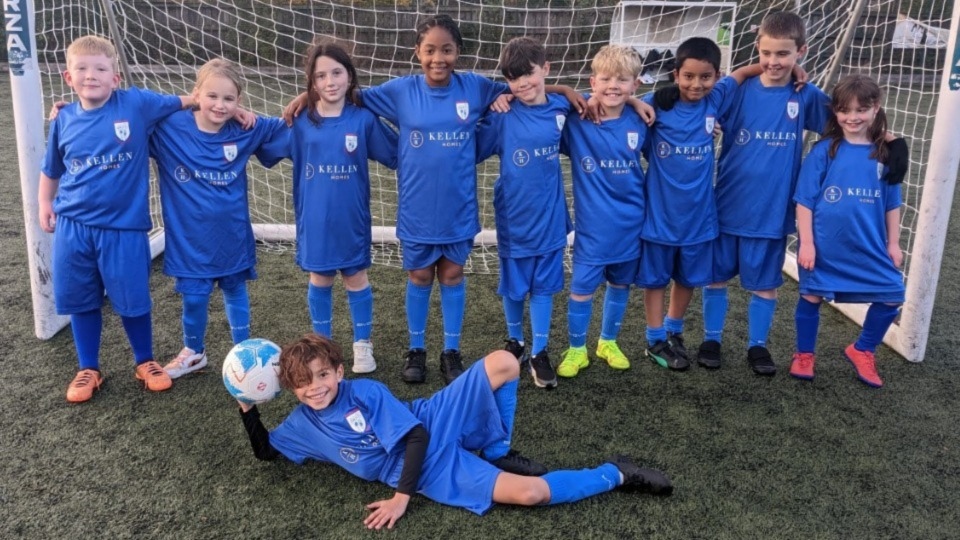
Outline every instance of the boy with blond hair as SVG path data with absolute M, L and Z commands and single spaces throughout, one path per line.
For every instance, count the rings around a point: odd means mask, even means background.
M 52 272 L 56 312 L 70 316 L 80 369 L 67 389 L 66 400 L 75 403 L 88 401 L 104 382 L 98 364 L 104 291 L 121 319 L 133 351 L 136 365 L 135 375 L 151 392 L 169 389 L 173 381 L 153 359 L 151 308 L 148 279 L 151 258 L 147 234 L 152 226 L 149 211 L 148 136 L 156 123 L 168 115 L 191 104 L 190 98 L 164 95 L 135 88 L 120 90 L 116 48 L 107 39 L 91 35 L 78 38 L 68 47 L 65 80 L 80 100 L 62 107 L 51 124 L 39 182 L 39 222 L 44 231 L 54 233 Z
M 557 370 L 561 377 L 573 377 L 589 364 L 586 341 L 595 289 L 603 282 L 607 283 L 603 309 L 602 326 L 596 354 L 616 370 L 628 369 L 631 364 L 616 342 L 629 297 L 629 286 L 635 280 L 640 260 L 640 236 L 645 217 L 645 175 L 640 163 L 640 151 L 647 137 L 647 126 L 635 110 L 626 104 L 636 91 L 642 63 L 635 51 L 628 47 L 609 45 L 602 48 L 592 60 L 591 97 L 599 102 L 604 112 L 597 123 L 572 115 L 568 118 L 561 142 L 561 151 L 570 157 L 573 180 L 575 236 L 573 250 L 573 265 L 568 306 L 568 329 L 569 345 Z

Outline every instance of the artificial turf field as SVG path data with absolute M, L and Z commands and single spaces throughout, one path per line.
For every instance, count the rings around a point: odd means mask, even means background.
M 65 387 L 76 371 L 76 357 L 68 330 L 45 342 L 34 338 L 8 75 L 0 77 L 0 158 L 0 344 L 0 538 L 350 538 L 381 535 L 393 538 L 871 538 L 958 538 L 960 531 L 960 450 L 958 389 L 960 300 L 960 224 L 950 230 L 925 362 L 911 365 L 883 347 L 877 356 L 886 387 L 873 391 L 857 381 L 840 353 L 859 328 L 832 310 L 823 309 L 816 381 L 806 384 L 786 375 L 794 337 L 795 283 L 784 286 L 770 345 L 781 372 L 774 378 L 755 378 L 745 363 L 746 294 L 734 286 L 725 340 L 726 363 L 720 371 L 667 372 L 642 359 L 643 318 L 639 292 L 633 293 L 619 344 L 635 363 L 627 372 L 614 372 L 600 362 L 549 392 L 535 388 L 526 376 L 521 383 L 514 447 L 554 468 L 593 466 L 609 454 L 624 453 L 669 473 L 677 489 L 670 499 L 612 493 L 571 505 L 530 509 L 497 506 L 483 518 L 415 496 L 395 531 L 368 532 L 363 528 L 364 504 L 392 495 L 388 487 L 359 480 L 332 466 L 260 462 L 254 459 L 234 406 L 219 380 L 220 359 L 231 346 L 220 299 L 212 301 L 207 345 L 212 365 L 206 372 L 178 380 L 171 392 L 148 394 L 134 381 L 131 355 L 118 318 L 107 310 L 101 351 L 106 384 L 92 402 L 75 407 L 64 402 Z M 439 390 L 440 319 L 436 292 L 428 330 L 429 372 L 427 385 L 407 386 L 397 376 L 407 336 L 402 304 L 406 276 L 396 268 L 375 267 L 371 272 L 376 301 L 375 343 L 380 369 L 373 375 L 406 399 Z M 260 252 L 259 280 L 251 285 L 253 334 L 284 343 L 309 330 L 303 277 L 290 253 Z M 473 359 L 502 344 L 504 329 L 495 276 L 470 275 L 463 355 Z M 180 302 L 157 260 L 153 273 L 155 351 L 161 362 L 180 351 Z M 557 296 L 551 348 L 555 360 L 565 345 L 565 299 Z M 276 425 L 295 403 L 287 394 L 260 409 L 267 427 Z M 349 342 L 349 317 L 341 288 L 337 287 L 335 338 Z M 698 295 L 688 315 L 686 338 L 694 349 L 702 336 Z M 599 325 L 599 300 L 589 342 L 595 343 Z

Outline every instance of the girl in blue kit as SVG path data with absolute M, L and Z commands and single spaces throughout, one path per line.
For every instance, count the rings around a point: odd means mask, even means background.
M 835 115 L 828 120 L 823 140 L 816 144 L 802 164 L 795 197 L 799 240 L 798 259 L 801 295 L 796 310 L 797 347 L 790 371 L 793 377 L 809 380 L 813 378 L 820 305 L 823 299 L 839 302 L 870 303 L 859 339 L 844 350 L 845 357 L 853 365 L 860 380 L 871 387 L 880 387 L 883 383 L 876 369 L 874 352 L 897 315 L 906 294 L 900 269 L 903 259 L 899 238 L 901 195 L 899 185 L 884 182 L 889 152 L 885 141 L 886 117 L 881 105 L 882 93 L 876 82 L 863 75 L 852 75 L 841 80 L 834 88 L 831 105 Z
M 425 334 L 433 279 L 439 280 L 444 330 L 444 345 L 440 360 L 440 369 L 448 383 L 463 371 L 460 340 L 465 303 L 465 283 L 463 269 L 473 245 L 473 239 L 480 230 L 476 192 L 475 133 L 478 121 L 487 108 L 508 86 L 473 73 L 453 71 L 464 43 L 457 25 L 448 15 L 435 15 L 418 24 L 415 54 L 423 67 L 423 74 L 397 78 L 361 92 L 363 106 L 398 126 L 400 133 L 398 183 L 397 235 L 403 246 L 403 266 L 408 272 L 406 303 L 410 348 L 404 359 L 401 378 L 408 383 L 424 382 L 426 378 Z
M 175 289 L 183 298 L 184 349 L 163 368 L 173 379 L 207 366 L 205 342 L 209 299 L 214 287 L 220 286 L 233 342 L 237 343 L 250 337 L 250 312 L 246 281 L 256 278 L 255 242 L 249 218 L 247 168 L 248 158 L 255 153 L 264 165 L 271 166 L 284 157 L 287 130 L 281 119 L 260 118 L 251 129 L 245 129 L 234 118 L 241 101 L 242 80 L 237 66 L 223 59 L 213 59 L 199 69 L 193 95 L 197 108 L 175 113 L 158 125 L 150 140 L 150 149 L 158 168 L 166 240 L 163 272 L 175 278 Z
M 412 383 L 425 382 L 426 376 L 425 332 L 433 280 L 439 281 L 444 330 L 444 349 L 440 357 L 440 368 L 448 384 L 464 370 L 459 349 L 465 302 L 465 285 L 463 267 L 472 248 L 474 237 L 480 230 L 476 192 L 476 129 L 479 118 L 501 93 L 508 91 L 507 84 L 494 82 L 474 73 L 453 71 L 464 43 L 457 25 L 448 15 L 435 15 L 418 24 L 415 53 L 423 68 L 423 75 L 401 77 L 361 92 L 363 105 L 398 126 L 400 133 L 398 183 L 397 235 L 403 246 L 403 266 L 408 272 L 406 306 L 410 344 L 402 369 L 402 380 Z M 547 92 L 562 92 L 576 100 L 573 90 L 565 87 L 548 87 Z
M 498 445 L 509 446 L 517 400 L 519 365 L 514 356 L 506 351 L 496 351 L 476 362 L 452 384 L 428 398 L 407 403 L 399 401 L 381 382 L 365 379 L 344 380 L 340 346 L 321 336 L 309 335 L 283 348 L 280 358 L 280 380 L 301 402 L 276 429 L 268 432 L 260 420 L 258 407 L 240 403 L 241 417 L 256 457 L 262 460 L 285 458 L 300 465 L 311 460 L 333 464 L 364 480 L 379 481 L 396 490 L 390 497 L 366 505 L 370 513 L 363 522 L 370 529 L 392 528 L 405 513 L 411 497 L 417 492 L 432 500 L 483 515 L 496 503 L 528 506 L 567 503 L 616 489 L 670 496 L 673 490 L 669 479 L 659 471 L 638 466 L 626 456 L 616 456 L 594 469 L 548 471 L 523 458 L 527 466 L 509 472 L 501 465 L 478 456 L 474 451 Z
M 292 129 L 290 152 L 294 163 L 293 185 L 297 238 L 297 263 L 310 274 L 308 302 L 314 332 L 329 338 L 332 324 L 332 289 L 335 276 L 340 272 L 346 290 L 353 324 L 353 373 L 368 373 L 377 369 L 370 338 L 373 316 L 373 293 L 366 273 L 371 263 L 371 223 L 368 157 L 392 168 L 397 168 L 397 134 L 367 110 L 357 107 L 353 100 L 357 86 L 356 70 L 344 48 L 332 43 L 317 43 L 308 51 L 305 61 L 305 75 L 308 110 L 295 119 Z

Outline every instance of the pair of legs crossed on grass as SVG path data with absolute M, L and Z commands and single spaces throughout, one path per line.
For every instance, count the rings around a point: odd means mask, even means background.
M 574 502 L 622 486 L 641 491 L 666 495 L 673 491 L 667 477 L 657 471 L 638 467 L 629 460 L 622 459 L 616 462 L 612 461 L 591 469 L 552 471 L 539 477 L 518 475 L 505 472 L 497 474 L 492 493 L 492 502 L 528 506 Z M 505 351 L 496 351 L 483 358 L 483 366 L 507 433 L 507 441 L 502 443 L 506 449 L 512 436 L 519 372 L 519 365 L 513 355 Z M 495 444 L 486 446 L 481 453 L 489 460 Z

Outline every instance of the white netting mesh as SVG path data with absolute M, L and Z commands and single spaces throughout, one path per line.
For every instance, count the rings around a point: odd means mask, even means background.
M 404 1 L 212 0 L 147 1 L 141 0 L 40 0 L 37 9 L 37 36 L 46 103 L 72 97 L 60 78 L 67 44 L 85 33 L 112 34 L 104 9 L 109 5 L 116 23 L 114 34 L 130 68 L 129 83 L 168 92 L 187 93 L 191 88 L 195 68 L 211 57 L 223 56 L 245 67 L 247 106 L 259 113 L 278 116 L 283 105 L 300 91 L 301 54 L 316 36 L 331 36 L 351 45 L 362 85 L 374 85 L 390 77 L 419 72 L 413 53 L 415 23 L 425 15 L 443 11 L 459 22 L 467 44 L 458 67 L 498 77 L 497 60 L 501 46 L 514 36 L 527 35 L 543 41 L 547 47 L 553 81 L 587 90 L 590 58 L 603 45 L 612 41 L 631 43 L 647 56 L 651 49 L 666 50 L 693 34 L 716 38 L 733 67 L 754 59 L 755 27 L 769 10 L 796 10 L 808 23 L 810 52 L 803 64 L 818 85 L 828 90 L 838 76 L 853 71 L 867 72 L 881 81 L 887 90 L 886 107 L 893 131 L 911 139 L 912 165 L 904 190 L 903 238 L 908 276 L 939 83 L 953 2 L 926 0 L 881 0 L 869 2 L 825 0 L 714 2 L 614 2 L 602 0 L 463 2 Z M 252 221 L 293 230 L 289 168 L 267 172 L 252 163 Z M 396 183 L 392 172 L 375 165 L 372 178 L 374 226 L 390 229 L 395 219 Z M 489 162 L 480 167 L 479 194 L 483 227 L 493 229 L 492 191 L 497 166 Z M 495 247 L 478 247 L 467 270 L 496 271 Z M 396 245 L 377 250 L 376 262 L 397 264 Z M 654 88 L 646 83 L 641 92 Z

